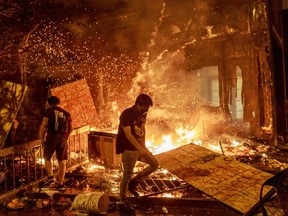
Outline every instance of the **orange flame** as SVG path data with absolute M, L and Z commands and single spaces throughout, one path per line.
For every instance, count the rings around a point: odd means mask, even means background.
M 157 154 L 165 152 L 176 148 L 180 146 L 193 142 L 197 134 L 196 130 L 191 129 L 190 130 L 188 125 L 184 128 L 181 124 L 180 127 L 175 130 L 175 134 L 173 134 L 173 136 L 177 136 L 177 140 L 173 141 L 172 136 L 172 134 L 163 134 L 162 136 L 161 143 L 157 143 L 154 138 L 155 136 L 156 135 L 152 135 L 150 139 L 146 141 L 146 146 L 153 154 Z

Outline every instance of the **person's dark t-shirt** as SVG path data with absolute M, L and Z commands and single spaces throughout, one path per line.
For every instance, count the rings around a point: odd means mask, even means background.
M 116 142 L 116 153 L 118 154 L 122 153 L 126 150 L 129 150 L 136 151 L 137 149 L 127 138 L 124 132 L 123 127 L 130 126 L 131 128 L 131 132 L 133 135 L 141 145 L 145 146 L 145 130 L 146 114 L 140 116 L 137 112 L 135 106 L 133 106 L 123 111 L 121 115 L 120 116 L 120 122 L 118 128 L 118 130 Z
M 72 121 L 70 113 L 61 108 L 61 107 L 56 106 L 46 109 L 43 115 L 43 117 L 49 118 L 48 119 L 47 134 L 47 137 L 55 135 L 63 135 L 64 133 L 68 131 L 68 124 Z

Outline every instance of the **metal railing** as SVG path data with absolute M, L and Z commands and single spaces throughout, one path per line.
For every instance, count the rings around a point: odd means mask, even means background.
M 43 154 L 43 147 L 41 144 L 41 140 L 36 140 L 9 147 L 4 149 L 0 149 L 0 204 L 8 195 L 21 189 L 43 181 L 47 176 L 44 163 Z M 88 162 L 88 135 L 90 127 L 89 126 L 86 126 L 73 130 L 68 140 L 68 151 L 69 157 L 67 161 L 67 169 L 70 169 L 74 167 L 82 164 Z M 58 168 L 57 160 L 54 154 L 53 160 L 53 170 L 55 174 Z

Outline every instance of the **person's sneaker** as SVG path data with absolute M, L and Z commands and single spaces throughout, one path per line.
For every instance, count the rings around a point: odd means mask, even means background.
M 124 203 L 126 204 L 119 204 L 118 207 L 120 212 L 125 213 L 129 215 L 137 215 L 134 213 L 136 213 L 134 208 L 133 208 L 128 204 Z
M 51 185 L 55 182 L 54 176 L 49 176 L 43 184 L 43 187 L 47 187 Z
M 139 197 L 139 193 L 137 191 L 139 184 L 139 180 L 133 179 L 131 179 L 128 185 L 128 189 L 131 194 L 136 197 Z
M 62 191 L 64 191 L 66 188 L 66 186 L 62 184 L 60 184 L 57 186 L 57 190 Z

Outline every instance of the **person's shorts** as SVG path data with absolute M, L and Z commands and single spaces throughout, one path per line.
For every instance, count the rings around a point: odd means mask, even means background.
M 50 136 L 48 139 L 48 136 L 44 145 L 44 159 L 46 160 L 50 160 L 55 152 L 56 152 L 56 157 L 58 161 L 67 160 L 68 158 L 68 153 L 67 138 L 66 138 L 62 136 Z

